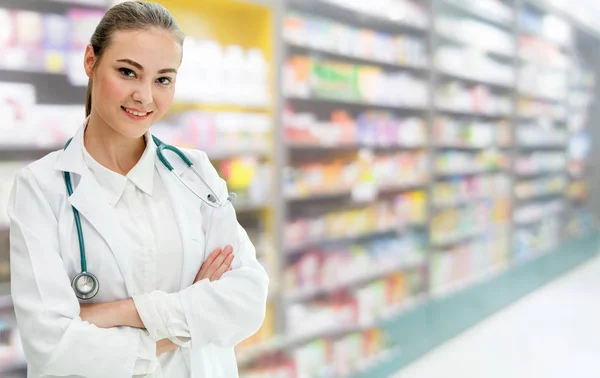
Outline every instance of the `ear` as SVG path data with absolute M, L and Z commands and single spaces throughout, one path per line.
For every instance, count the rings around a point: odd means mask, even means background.
M 86 73 L 88 77 L 92 77 L 93 69 L 95 65 L 96 61 L 96 57 L 94 51 L 94 50 L 91 44 L 87 44 L 84 56 L 84 68 Z

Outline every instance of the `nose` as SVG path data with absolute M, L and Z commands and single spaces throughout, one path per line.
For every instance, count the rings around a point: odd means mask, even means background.
M 152 83 L 140 83 L 135 89 L 133 95 L 133 100 L 137 102 L 141 105 L 147 105 L 151 104 L 153 100 L 152 93 Z

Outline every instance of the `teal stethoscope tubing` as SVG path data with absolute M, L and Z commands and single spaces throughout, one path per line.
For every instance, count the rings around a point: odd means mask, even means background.
M 190 159 L 177 147 L 164 143 L 154 136 L 153 140 L 157 147 L 157 155 L 162 164 L 185 186 L 199 198 L 208 205 L 215 208 L 220 208 L 225 206 L 231 202 L 235 197 L 234 193 L 229 194 L 226 201 L 222 202 L 211 187 L 193 165 Z M 96 295 L 99 289 L 99 283 L 97 278 L 92 274 L 87 271 L 87 264 L 83 232 L 81 222 L 79 211 L 74 207 L 72 207 L 78 236 L 78 240 L 80 252 L 81 268 L 81 272 L 72 279 L 72 287 L 76 295 L 81 299 L 91 299 Z M 165 150 L 175 153 L 187 166 L 193 170 L 210 192 L 206 198 L 198 193 L 192 188 L 176 173 L 172 165 L 164 155 Z M 64 172 L 64 179 L 68 195 L 71 196 L 73 192 L 71 177 L 69 172 Z M 68 147 L 72 139 L 68 139 L 64 149 Z

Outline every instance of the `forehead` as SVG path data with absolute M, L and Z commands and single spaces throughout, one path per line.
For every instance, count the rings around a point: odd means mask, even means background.
M 182 48 L 169 31 L 157 29 L 147 29 L 145 30 L 123 31 L 118 31 L 113 34 L 109 45 L 105 50 L 103 59 L 108 60 L 130 59 L 140 64 L 148 71 L 156 71 L 166 68 L 178 68 L 181 62 L 182 52 Z

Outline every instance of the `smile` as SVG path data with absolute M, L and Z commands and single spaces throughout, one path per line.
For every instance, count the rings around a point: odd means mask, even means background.
M 127 108 L 126 108 L 122 106 L 121 107 L 126 113 L 126 114 L 132 118 L 137 119 L 144 119 L 149 116 L 153 112 L 144 112 Z

